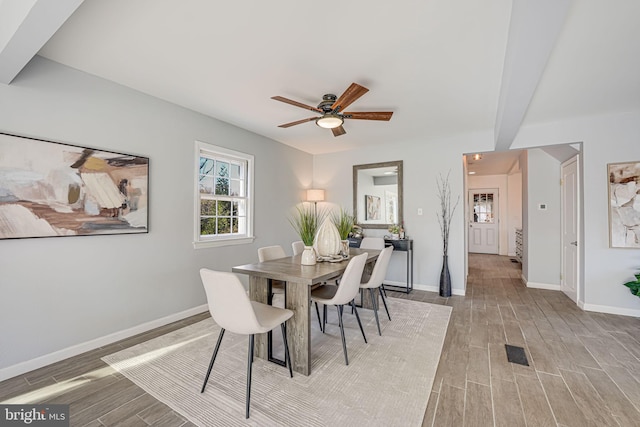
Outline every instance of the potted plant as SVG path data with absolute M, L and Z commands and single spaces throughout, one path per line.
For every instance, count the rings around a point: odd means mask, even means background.
M 624 283 L 624 286 L 628 287 L 633 295 L 640 297 L 640 273 L 636 273 L 635 276 L 636 279 L 633 281 L 629 281 L 631 282 Z
M 354 226 L 355 221 L 355 217 L 347 210 L 346 210 L 341 207 L 339 213 L 334 213 L 332 216 L 332 220 L 337 229 L 340 236 L 341 242 L 341 255 L 345 258 L 349 256 L 349 243 L 348 238 L 352 231 Z
M 459 195 L 452 207 L 451 192 L 449 181 L 449 172 L 445 179 L 441 174 L 436 178 L 438 189 L 438 194 L 440 202 L 440 208 L 437 216 L 440 226 L 443 243 L 443 265 L 441 273 L 439 290 L 440 296 L 447 297 L 451 296 L 451 281 L 448 266 L 448 246 L 450 227 L 452 218 L 459 201 Z
M 388 231 L 392 234 L 391 237 L 393 239 L 397 239 L 399 238 L 400 230 L 400 226 L 397 224 L 391 224 L 393 225 L 389 226 Z
M 313 246 L 315 236 L 319 226 L 319 219 L 317 213 L 309 206 L 296 206 L 296 212 L 294 216 L 289 218 L 289 222 L 296 231 L 304 244 L 305 248 L 302 254 L 301 263 L 303 265 L 314 265 L 316 262 L 316 255 Z

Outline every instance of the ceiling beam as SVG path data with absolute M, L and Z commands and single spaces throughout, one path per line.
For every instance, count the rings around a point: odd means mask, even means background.
M 519 130 L 554 46 L 563 27 L 570 5 L 570 0 L 513 0 L 510 24 L 503 71 L 501 88 L 495 126 L 495 151 L 503 151 L 509 149 Z
M 0 83 L 9 84 L 80 5 L 85 0 L 1 0 L 0 5 Z

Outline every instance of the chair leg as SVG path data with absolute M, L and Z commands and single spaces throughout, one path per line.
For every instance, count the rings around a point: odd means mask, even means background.
M 246 418 L 249 418 L 250 399 L 251 387 L 252 367 L 254 348 L 254 335 L 252 334 L 249 338 L 249 348 L 247 372 L 247 380 L 246 403 Z
M 384 288 L 384 284 L 381 284 L 382 293 L 383 292 L 385 297 L 387 296 L 385 286 Z
M 327 305 L 325 304 L 323 304 L 323 321 L 322 332 L 325 333 L 327 318 Z
M 342 311 L 343 307 L 341 304 L 340 306 L 336 306 L 338 312 L 339 320 L 339 325 L 341 333 L 342 343 L 345 360 L 345 364 L 348 365 L 348 359 L 344 329 L 342 314 Z
M 367 341 L 365 333 L 358 313 L 355 307 L 355 304 L 353 300 L 351 303 L 352 307 L 352 311 L 353 310 L 355 314 L 360 328 L 364 339 L 365 343 L 367 343 Z
M 388 308 L 386 300 L 386 293 L 382 292 L 380 292 L 380 295 L 384 305 L 386 311 L 389 319 L 391 322 L 391 319 Z
M 203 393 L 205 389 L 207 383 L 213 366 L 215 360 L 222 340 L 225 330 L 224 328 L 221 328 L 221 330 L 210 362 L 205 378 L 201 391 L 201 393 Z
M 288 367 L 291 379 L 293 377 L 292 372 L 292 368 L 287 338 L 286 334 L 286 330 L 285 323 L 281 323 L 281 329 L 283 338 L 285 353 L 285 361 Z
M 369 291 L 374 312 L 377 325 L 377 328 L 380 336 L 381 336 L 381 332 L 378 315 L 377 310 L 377 306 L 373 288 L 369 288 Z
M 318 306 L 318 303 L 316 302 L 314 302 L 316 311 L 317 313 L 318 320 L 320 329 L 321 331 L 323 328 L 323 327 L 322 323 Z

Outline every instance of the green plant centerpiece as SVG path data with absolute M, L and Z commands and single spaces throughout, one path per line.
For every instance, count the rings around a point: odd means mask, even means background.
M 394 235 L 399 235 L 401 226 L 397 224 L 391 224 L 393 225 L 389 226 L 388 231 Z
M 628 287 L 633 295 L 640 297 L 640 272 L 636 273 L 635 276 L 636 280 L 625 283 L 624 282 L 624 286 Z
M 342 244 L 340 252 L 343 257 L 349 257 L 349 247 L 348 236 L 352 233 L 355 223 L 355 217 L 351 213 L 351 212 L 341 207 L 339 213 L 332 213 L 332 221 L 336 227 L 340 236 L 341 242 Z
M 320 219 L 323 215 L 318 215 L 316 211 L 310 206 L 296 206 L 296 213 L 288 220 L 299 236 L 305 247 L 305 248 L 302 254 L 301 263 L 303 265 L 314 265 L 316 262 L 316 256 L 314 248 L 313 250 L 314 239 L 319 227 Z

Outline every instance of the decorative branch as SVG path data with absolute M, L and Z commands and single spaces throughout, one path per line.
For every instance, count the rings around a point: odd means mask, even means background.
M 436 213 L 440 228 L 443 241 L 443 255 L 448 255 L 448 248 L 450 227 L 454 212 L 458 205 L 460 200 L 460 196 L 458 196 L 453 207 L 451 204 L 451 191 L 449 181 L 450 170 L 447 174 L 446 178 L 441 174 L 436 178 L 438 189 L 438 194 L 440 201 L 440 210 Z

